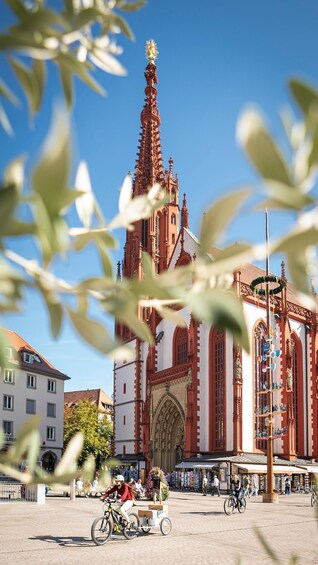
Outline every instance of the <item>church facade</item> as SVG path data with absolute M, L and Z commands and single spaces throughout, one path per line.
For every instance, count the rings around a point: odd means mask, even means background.
M 317 315 L 301 305 L 287 280 L 283 263 L 278 280 L 284 283 L 280 292 L 271 296 L 268 333 L 265 301 L 251 290 L 251 280 L 262 279 L 265 271 L 249 263 L 233 274 L 233 289 L 242 301 L 250 336 L 250 355 L 234 343 L 231 335 L 196 319 L 187 308 L 180 311 L 187 324 L 186 328 L 176 327 L 150 309 L 144 311 L 144 318 L 153 333 L 156 345 L 150 346 L 134 336 L 124 324 L 116 322 L 116 335 L 134 351 L 134 361 L 115 362 L 114 371 L 115 454 L 123 462 L 136 462 L 147 470 L 156 465 L 170 473 L 185 460 L 197 457 L 224 459 L 242 454 L 266 454 L 269 399 L 271 393 L 275 455 L 289 461 L 301 458 L 311 460 L 318 459 L 318 358 Z M 142 277 L 141 252 L 146 250 L 152 259 L 154 272 L 159 273 L 193 261 L 197 255 L 199 242 L 189 229 L 189 213 L 185 194 L 180 198 L 178 180 L 171 157 L 167 170 L 163 165 L 160 136 L 160 116 L 157 101 L 157 72 L 155 57 L 151 51 L 145 73 L 145 100 L 141 115 L 141 129 L 133 185 L 133 196 L 143 194 L 155 183 L 160 183 L 168 197 L 168 203 L 155 211 L 149 219 L 136 222 L 134 231 L 127 231 L 123 263 L 117 275 L 125 277 Z M 270 356 L 272 383 L 268 391 L 266 360 Z

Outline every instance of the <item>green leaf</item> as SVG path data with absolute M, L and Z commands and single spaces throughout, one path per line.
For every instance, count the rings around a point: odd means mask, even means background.
M 52 217 L 56 215 L 72 200 L 71 195 L 76 196 L 73 192 L 68 190 L 67 186 L 68 180 L 70 163 L 69 134 L 69 121 L 65 113 L 60 111 L 55 113 L 50 131 L 43 148 L 41 157 L 33 173 L 33 184 L 35 192 L 39 194 L 42 198 L 49 215 Z
M 0 81 L 0 96 L 2 96 L 8 100 L 10 102 L 16 106 L 20 105 L 19 104 L 19 101 L 17 97 L 15 95 L 4 82 L 1 78 Z
M 75 56 L 69 53 L 59 53 L 58 57 L 54 60 L 58 65 L 62 64 L 64 69 L 65 73 L 68 68 L 69 73 L 73 73 L 85 83 L 93 90 L 99 94 L 105 95 L 105 90 L 100 86 L 98 82 L 94 80 L 92 76 L 87 72 L 88 65 L 79 61 Z
M 70 441 L 67 446 L 63 456 L 56 468 L 54 473 L 57 478 L 62 475 L 76 472 L 77 468 L 77 460 L 81 453 L 83 446 L 84 438 L 82 433 L 78 432 Z
M 309 196 L 299 189 L 295 187 L 286 185 L 273 181 L 269 181 L 266 188 L 270 198 L 257 206 L 258 209 L 264 209 L 269 208 L 274 209 L 301 210 L 310 205 L 315 203 L 315 199 Z
M 128 24 L 123 18 L 118 15 L 115 15 L 114 21 L 115 25 L 118 25 L 122 32 L 129 40 L 134 41 L 135 39 L 135 37 L 132 30 Z
M 14 136 L 14 132 L 9 119 L 1 103 L 0 106 L 0 123 L 6 134 L 12 137 Z
M 2 188 L 0 191 L 0 236 L 5 235 L 10 224 L 13 218 L 13 214 L 18 202 L 18 193 L 15 186 L 12 185 L 7 188 Z
M 7 4 L 18 18 L 22 21 L 24 21 L 28 18 L 29 14 L 29 12 L 26 8 L 23 1 L 21 0 L 5 0 Z
M 8 163 L 6 167 L 4 175 L 4 179 L 6 187 L 13 186 L 21 192 L 23 186 L 24 178 L 24 165 L 25 157 L 21 156 L 16 158 Z
M 262 533 L 257 527 L 253 528 L 256 535 L 260 543 L 270 559 L 275 563 L 280 563 L 280 561 L 273 549 L 271 547 Z
M 233 336 L 236 342 L 244 348 L 248 353 L 250 348 L 248 333 L 241 303 L 232 291 L 226 291 L 218 289 L 209 289 L 196 295 L 194 292 L 188 292 L 185 299 L 192 309 L 195 316 L 200 320 L 205 321 L 221 329 L 228 330 Z
M 13 70 L 23 89 L 28 99 L 30 108 L 33 114 L 35 113 L 40 109 L 45 81 L 45 63 L 38 59 L 34 59 L 32 69 L 27 68 L 23 63 L 16 59 L 11 57 L 9 60 Z
M 295 253 L 295 251 L 287 255 L 288 263 L 288 270 L 291 277 L 293 283 L 296 289 L 304 294 L 312 295 L 312 290 L 309 278 L 309 267 L 306 255 L 305 253 Z
M 56 338 L 60 334 L 63 318 L 63 307 L 56 296 L 53 293 L 49 292 L 39 285 L 38 287 L 40 291 L 47 308 L 50 318 L 50 324 L 52 335 Z
M 95 239 L 96 245 L 96 246 L 98 250 L 102 265 L 105 276 L 108 277 L 112 278 L 113 276 L 113 265 L 112 261 L 104 247 L 103 242 L 97 239 L 96 241 Z
M 298 253 L 302 254 L 306 249 L 307 247 L 317 245 L 318 243 L 318 230 L 314 227 L 306 229 L 297 229 L 292 231 L 283 238 L 272 248 L 275 253 L 285 253 L 289 254 Z
M 307 117 L 313 105 L 318 106 L 318 91 L 313 88 L 307 84 L 303 82 L 296 79 L 291 79 L 289 82 L 289 87 L 292 94 L 298 105 L 305 115 Z
M 242 202 L 246 199 L 250 192 L 247 190 L 241 190 L 231 193 L 220 199 L 209 208 L 205 215 L 201 226 L 199 255 L 203 256 L 207 254 L 213 245 L 225 231 L 229 223 L 233 218 Z
M 253 110 L 246 110 L 239 119 L 237 130 L 237 137 L 240 144 L 244 149 L 250 160 L 261 176 L 266 180 L 274 180 L 286 185 L 293 185 L 292 180 L 286 164 L 282 156 L 275 143 L 269 134 L 259 113 Z
M 132 12 L 137 10 L 145 6 L 146 4 L 146 0 L 137 0 L 139 1 L 128 2 L 124 4 L 120 4 L 120 9 L 126 12 Z
M 73 101 L 73 90 L 72 75 L 62 61 L 60 61 L 59 68 L 61 81 L 67 106 L 67 107 L 69 111 L 72 107 Z
M 118 345 L 112 338 L 104 326 L 98 322 L 91 320 L 68 307 L 66 307 L 68 314 L 75 329 L 82 338 L 100 352 L 107 354 L 115 350 Z

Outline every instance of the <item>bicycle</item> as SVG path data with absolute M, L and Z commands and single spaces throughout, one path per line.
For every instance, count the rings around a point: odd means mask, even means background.
M 135 538 L 139 531 L 139 519 L 137 515 L 133 513 L 129 514 L 129 523 L 127 523 L 121 513 L 116 509 L 111 506 L 118 502 L 115 500 L 107 498 L 104 502 L 106 507 L 103 515 L 95 519 L 91 527 L 91 535 L 93 542 L 97 545 L 104 545 L 110 538 L 113 532 L 122 533 L 127 540 Z
M 311 494 L 311 507 L 317 506 L 318 504 L 318 498 L 317 493 L 313 491 Z
M 243 495 L 240 499 L 241 504 L 239 504 L 239 502 L 236 496 L 232 493 L 230 493 L 228 497 L 225 499 L 224 504 L 224 511 L 226 515 L 230 515 L 236 510 L 234 509 L 238 509 L 239 513 L 244 513 L 246 509 L 246 500 L 244 496 Z

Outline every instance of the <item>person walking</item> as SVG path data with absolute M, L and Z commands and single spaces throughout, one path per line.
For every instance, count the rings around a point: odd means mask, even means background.
M 207 494 L 208 480 L 206 475 L 203 475 L 202 484 L 202 490 L 203 496 L 206 496 Z
M 219 479 L 217 475 L 215 474 L 213 479 L 212 490 L 212 495 L 213 497 L 216 492 L 220 498 L 220 492 Z
M 157 471 L 153 474 L 152 479 L 152 489 L 153 501 L 156 505 L 157 495 L 159 500 L 159 504 L 162 504 L 161 482 L 160 478 L 159 471 Z

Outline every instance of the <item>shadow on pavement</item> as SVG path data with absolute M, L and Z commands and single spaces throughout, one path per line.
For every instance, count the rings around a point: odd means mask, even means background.
M 63 537 L 48 535 L 42 535 L 40 536 L 35 536 L 28 538 L 31 540 L 38 540 L 50 543 L 55 543 L 61 546 L 68 546 L 85 547 L 94 546 L 94 544 L 90 538 L 73 536 L 75 537 L 67 536 L 69 537 Z

